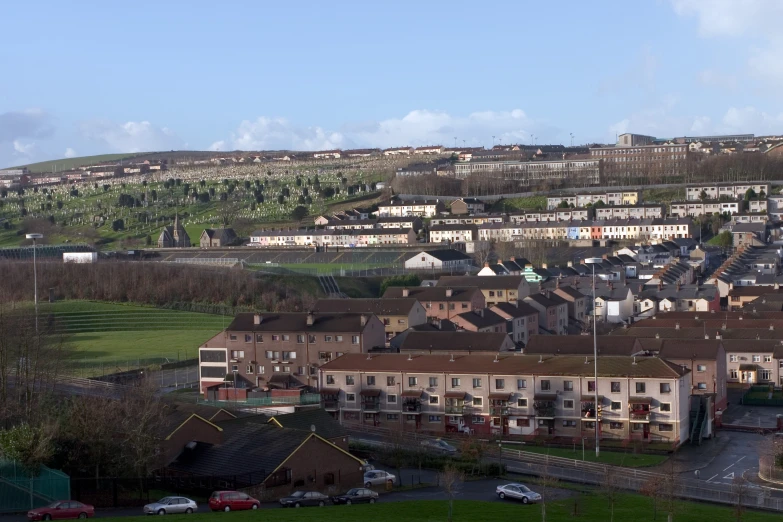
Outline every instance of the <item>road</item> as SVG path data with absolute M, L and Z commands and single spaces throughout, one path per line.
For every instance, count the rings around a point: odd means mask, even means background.
M 720 432 L 720 437 L 729 437 L 729 442 L 725 447 L 714 459 L 711 463 L 699 471 L 699 478 L 710 483 L 725 484 L 730 485 L 735 478 L 742 476 L 752 477 L 758 474 L 758 447 L 766 437 L 753 433 L 731 432 Z
M 496 502 L 517 502 L 510 500 L 501 500 L 495 495 L 495 490 L 498 485 L 509 483 L 511 481 L 498 479 L 483 479 L 485 480 L 470 481 L 463 484 L 459 492 L 459 499 Z M 425 487 L 417 489 L 387 492 L 382 492 L 379 502 L 396 502 L 426 500 L 447 500 L 448 497 L 443 490 L 437 487 Z M 96 510 L 96 518 L 138 516 L 143 514 L 140 508 L 124 508 L 122 509 L 112 509 Z M 552 500 L 558 500 L 572 496 L 574 491 L 560 489 L 552 489 L 548 497 Z M 26 515 L 5 515 L 0 517 L 0 522 L 20 522 L 26 520 Z M 266 503 L 261 505 L 261 509 L 281 509 L 277 503 Z M 351 509 L 345 506 L 329 506 L 324 509 L 334 510 Z M 209 508 L 202 504 L 197 512 L 206 512 Z M 536 510 L 535 508 L 518 503 L 522 509 Z

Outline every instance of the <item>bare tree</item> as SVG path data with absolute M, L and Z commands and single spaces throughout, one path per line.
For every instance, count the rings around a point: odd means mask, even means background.
M 666 463 L 660 487 L 659 499 L 661 499 L 662 505 L 667 514 L 669 522 L 673 520 L 678 504 L 681 482 L 680 480 L 681 466 L 675 462 L 674 458 L 670 458 Z
M 559 482 L 559 479 L 551 474 L 550 470 L 548 465 L 541 470 L 540 479 L 541 511 L 541 518 L 542 522 L 546 522 L 546 504 L 550 495 Z
M 661 500 L 663 484 L 661 480 L 656 477 L 647 480 L 640 489 L 641 494 L 652 499 L 653 503 L 653 520 L 657 520 L 658 501 Z
M 141 480 L 158 464 L 160 439 L 165 424 L 164 419 L 164 408 L 159 399 L 155 385 L 150 381 L 144 380 L 137 386 L 128 391 L 120 401 L 122 418 L 121 431 L 124 435 L 124 453 L 125 465 L 132 469 Z
M 749 494 L 750 483 L 741 473 L 733 478 L 731 489 L 736 498 L 735 500 L 734 507 L 735 521 L 741 522 L 743 518 L 743 514 L 745 510 L 745 504 Z
M 603 476 L 600 484 L 602 494 L 604 495 L 610 507 L 610 517 L 609 522 L 613 522 L 614 518 L 614 509 L 620 490 L 620 483 L 617 477 L 607 465 L 604 469 Z
M 489 241 L 474 241 L 474 256 L 478 265 L 483 268 L 487 262 L 488 264 L 492 251 L 492 247 L 493 243 Z
M 401 471 L 409 454 L 410 443 L 402 430 L 390 430 L 387 436 L 385 437 L 390 458 L 392 463 L 397 471 L 397 475 L 400 481 L 400 485 L 402 485 L 402 475 Z
M 71 399 L 67 415 L 61 427 L 61 441 L 68 446 L 68 458 L 74 467 L 83 468 L 87 466 L 92 467 L 96 480 L 102 476 L 108 476 L 115 473 L 115 470 L 109 471 L 117 461 L 117 455 L 121 454 L 123 450 L 118 431 L 123 422 L 121 415 L 121 410 L 115 400 L 107 397 L 82 396 Z
M 232 200 L 227 200 L 219 203 L 216 214 L 222 227 L 227 227 L 235 221 L 242 207 L 240 202 Z
M 454 499 L 458 494 L 465 479 L 464 473 L 455 466 L 451 464 L 447 464 L 439 474 L 438 478 L 440 487 L 442 488 L 448 497 L 448 514 L 447 521 L 452 522 L 453 518 L 453 505 Z

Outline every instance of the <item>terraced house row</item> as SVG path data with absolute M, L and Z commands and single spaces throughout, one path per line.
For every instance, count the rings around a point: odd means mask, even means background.
M 657 357 L 603 356 L 599 358 L 597 390 L 592 356 L 492 355 L 347 354 L 319 367 L 319 385 L 324 409 L 343 424 L 355 424 L 434 433 L 459 432 L 562 438 L 573 440 L 594 436 L 599 410 L 598 428 L 601 439 L 657 441 L 678 445 L 689 439 L 690 393 L 690 370 Z

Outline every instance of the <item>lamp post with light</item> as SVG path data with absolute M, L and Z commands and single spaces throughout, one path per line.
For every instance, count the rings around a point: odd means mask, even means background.
M 42 239 L 43 235 L 39 233 L 30 233 L 26 235 L 26 239 L 33 239 L 33 253 L 34 275 L 34 295 L 35 315 L 35 319 L 36 335 L 38 332 L 38 307 L 37 284 L 37 264 L 36 260 L 37 240 Z
M 599 443 L 599 431 L 600 419 L 598 416 L 599 404 L 598 381 L 598 368 L 597 359 L 598 355 L 597 348 L 596 290 L 595 266 L 604 260 L 601 258 L 587 258 L 584 263 L 591 265 L 592 271 L 592 290 L 593 308 L 592 312 L 594 351 L 594 405 L 596 414 L 595 417 L 595 453 L 598 458 L 600 454 Z

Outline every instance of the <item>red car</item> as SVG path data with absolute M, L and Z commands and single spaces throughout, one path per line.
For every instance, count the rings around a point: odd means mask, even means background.
M 77 519 L 84 519 L 93 517 L 95 513 L 94 507 L 90 505 L 75 501 L 56 501 L 46 506 L 28 511 L 27 518 L 32 521 L 47 520 Z
M 217 491 L 213 492 L 209 500 L 209 506 L 212 511 L 223 511 L 228 512 L 234 510 L 241 510 L 258 509 L 260 506 L 260 502 L 244 493 L 232 491 Z

